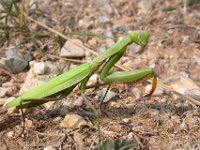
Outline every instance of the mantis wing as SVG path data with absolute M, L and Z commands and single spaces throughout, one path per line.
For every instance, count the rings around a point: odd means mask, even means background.
M 89 63 L 85 63 L 87 64 L 83 64 L 67 72 L 62 74 L 51 80 L 39 86 L 17 98 L 9 102 L 4 105 L 5 108 L 16 107 L 22 105 L 25 101 L 30 102 L 30 100 L 40 100 L 40 102 L 42 98 L 49 97 L 57 93 L 59 93 L 62 91 L 64 92 L 65 90 L 70 91 L 67 93 L 70 93 L 73 89 L 73 88 L 90 74 L 91 70 L 91 64 Z

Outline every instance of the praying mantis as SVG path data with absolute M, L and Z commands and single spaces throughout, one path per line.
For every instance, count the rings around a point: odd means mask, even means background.
M 140 80 L 146 80 L 150 78 L 153 78 L 151 91 L 145 96 L 151 96 L 156 88 L 157 80 L 157 76 L 153 68 L 140 69 L 131 71 L 119 71 L 112 73 L 110 70 L 115 64 L 124 54 L 126 50 L 127 46 L 134 42 L 139 45 L 143 48 L 147 45 L 150 34 L 148 31 L 136 31 L 129 33 L 129 35 L 120 40 L 116 44 L 109 48 L 105 51 L 101 53 L 91 61 L 68 71 L 33 89 L 11 101 L 6 103 L 4 106 L 6 108 L 15 107 L 19 109 L 35 107 L 43 104 L 53 99 L 55 100 L 63 98 L 70 94 L 77 85 L 80 84 L 81 95 L 83 95 L 86 89 L 86 85 L 91 76 L 98 70 L 100 66 L 104 64 L 100 75 L 100 79 L 106 83 L 110 84 L 114 82 L 119 83 L 125 83 L 136 82 Z

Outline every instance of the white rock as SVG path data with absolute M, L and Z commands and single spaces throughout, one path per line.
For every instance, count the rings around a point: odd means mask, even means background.
M 38 63 L 34 60 L 29 62 L 29 66 L 32 68 L 33 67 L 35 63 Z
M 190 36 L 186 35 L 182 35 L 182 43 L 188 43 L 190 39 Z
M 0 98 L 4 97 L 8 91 L 8 89 L 6 88 L 0 87 Z
M 45 73 L 47 69 L 47 68 L 44 62 L 37 62 L 39 63 L 35 63 L 33 66 L 33 70 L 34 74 L 38 75 L 42 75 L 45 74 Z
M 48 146 L 43 149 L 44 150 L 57 150 L 51 146 Z
M 76 131 L 73 135 L 74 140 L 76 143 L 78 147 L 78 149 L 81 149 L 79 150 L 84 149 L 84 136 L 81 134 L 77 132 Z
M 6 134 L 7 137 L 12 138 L 14 137 L 15 133 L 12 131 L 8 132 Z
M 63 47 L 62 48 L 60 54 L 61 57 L 76 58 L 81 58 L 85 57 L 85 53 L 84 49 L 80 47 L 81 46 L 83 46 L 83 44 L 81 40 L 77 39 L 73 39 L 72 41 L 74 42 L 67 41 Z M 73 43 L 77 43 L 78 45 L 77 45 Z M 78 46 L 79 44 L 80 46 Z
M 85 29 L 87 29 L 91 27 L 94 23 L 94 21 L 89 18 L 86 18 L 79 20 L 78 24 L 80 28 L 81 27 Z
M 122 122 L 129 123 L 131 122 L 131 119 L 129 118 L 128 118 L 121 119 L 124 121 Z
M 93 74 L 90 78 L 87 84 L 87 86 L 93 85 L 97 83 L 98 77 L 98 75 L 97 74 Z
M 42 76 L 35 76 L 33 72 L 33 68 L 31 68 L 28 73 L 24 83 L 22 86 L 22 87 L 19 92 L 19 95 L 23 94 L 28 91 L 34 88 L 35 87 L 36 87 L 47 81 L 51 79 L 51 76 L 50 75 L 46 76 L 48 75 Z
M 2 87 L 6 88 L 11 87 L 13 87 L 13 84 L 15 83 L 11 82 L 6 82 L 2 84 Z
M 54 118 L 53 121 L 56 122 L 60 122 L 61 119 L 62 121 L 62 117 L 59 116 L 59 117 Z
M 164 89 L 161 87 L 157 86 L 153 94 L 153 96 L 162 96 L 164 93 Z M 152 86 L 153 85 L 149 84 L 146 86 L 145 93 L 147 93 L 148 94 L 151 90 Z
M 72 113 L 70 114 L 66 114 L 66 115 L 62 122 L 61 121 L 61 126 L 65 127 L 65 129 L 69 132 L 77 128 L 80 128 L 81 126 L 88 125 L 87 121 L 85 121 L 85 119 L 79 115 L 77 114 Z
M 58 67 L 60 67 L 60 66 L 56 66 L 55 63 L 47 62 L 46 61 L 46 66 L 48 66 L 47 73 L 49 75 L 40 75 L 38 76 L 34 74 L 33 68 L 31 68 L 27 74 L 27 76 L 23 85 L 22 86 L 22 87 L 19 92 L 19 96 L 20 95 L 40 85 L 44 83 L 57 76 L 59 72 L 59 71 Z
M 54 106 L 55 101 L 50 101 L 44 104 L 44 105 L 47 110 L 51 108 L 52 108 L 53 104 Z

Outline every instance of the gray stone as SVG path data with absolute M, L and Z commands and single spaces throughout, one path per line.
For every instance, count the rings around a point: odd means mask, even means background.
M 117 24 L 113 26 L 112 31 L 114 33 L 127 34 L 129 30 L 129 28 L 125 25 L 121 24 L 123 25 Z
M 127 48 L 127 50 L 132 52 L 135 53 L 140 53 L 142 50 L 141 46 L 134 43 L 130 44 Z
M 32 56 L 27 53 L 23 56 L 20 55 L 15 49 L 15 48 L 11 47 L 13 48 L 10 48 L 6 49 L 5 54 L 6 57 L 1 59 L 1 64 L 4 68 L 13 73 L 18 73 L 24 70 L 28 65 L 28 60 L 29 62 L 32 58 Z
M 105 16 L 100 16 L 98 17 L 97 18 L 95 23 L 98 25 L 99 24 L 106 24 L 111 23 L 111 22 L 109 18 Z

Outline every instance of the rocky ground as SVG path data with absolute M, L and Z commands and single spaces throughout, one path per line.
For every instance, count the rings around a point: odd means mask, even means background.
M 65 99 L 54 102 L 49 102 L 42 106 L 26 110 L 25 131 L 21 134 L 22 128 L 21 112 L 13 108 L 6 110 L 2 105 L 8 100 L 27 91 L 36 86 L 47 81 L 52 78 L 95 57 L 94 55 L 82 47 L 78 47 L 72 43 L 61 38 L 56 33 L 51 32 L 34 22 L 20 16 L 8 17 L 8 21 L 0 19 L 1 30 L 0 53 L 1 58 L 0 79 L 0 149 L 42 149 L 46 150 L 65 149 L 97 149 L 99 137 L 105 140 L 127 139 L 137 141 L 137 145 L 131 149 L 186 150 L 200 150 L 200 144 L 200 39 L 200 0 L 154 0 L 148 1 L 140 0 L 90 0 L 86 1 L 80 0 L 65 0 L 55 1 L 51 0 L 41 1 L 32 0 L 24 4 L 25 10 L 29 16 L 57 31 L 64 34 L 80 45 L 84 45 L 94 51 L 100 53 L 115 43 L 119 39 L 125 36 L 132 30 L 148 30 L 152 33 L 148 46 L 143 50 L 136 45 L 130 45 L 124 57 L 119 61 L 123 68 L 135 69 L 159 65 L 159 81 L 171 88 L 167 88 L 159 84 L 153 96 L 148 98 L 142 97 L 151 89 L 151 84 L 146 82 L 126 84 L 112 84 L 104 103 L 101 107 L 101 115 L 99 124 L 92 110 L 81 98 L 79 88 L 77 88 Z M 93 105 L 97 108 L 107 85 L 86 89 L 86 95 L 90 97 Z M 90 78 L 88 85 L 100 84 L 99 71 Z M 18 1 L 17 6 L 22 9 L 22 5 Z M 17 13 L 17 9 L 12 7 L 13 11 Z M 98 130 L 98 123 L 100 127 L 100 136 Z

